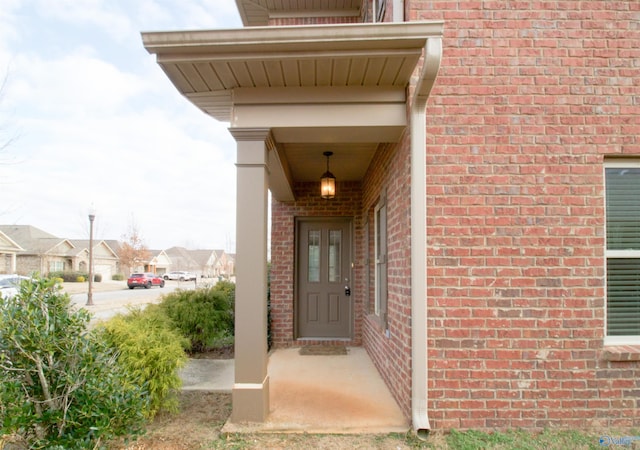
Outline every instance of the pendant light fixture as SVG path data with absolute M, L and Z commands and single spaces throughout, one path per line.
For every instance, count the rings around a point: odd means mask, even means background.
M 330 151 L 326 151 L 322 154 L 327 157 L 327 168 L 326 172 L 322 175 L 321 180 L 321 197 L 324 199 L 334 199 L 336 192 L 336 179 L 334 175 L 329 171 L 329 158 L 334 154 Z

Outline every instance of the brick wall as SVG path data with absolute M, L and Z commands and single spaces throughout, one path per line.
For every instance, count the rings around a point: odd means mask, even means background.
M 429 414 L 433 428 L 640 427 L 640 363 L 613 357 L 603 346 L 605 307 L 604 211 L 603 160 L 604 156 L 640 156 L 640 1 L 469 1 L 407 1 L 410 20 L 445 20 L 441 70 L 427 107 L 427 181 Z
M 287 203 L 272 201 L 271 242 L 271 316 L 272 342 L 275 347 L 285 347 L 299 345 L 294 338 L 294 259 L 295 217 L 353 217 L 355 259 L 356 263 L 353 271 L 352 298 L 354 302 L 355 325 L 353 340 L 347 345 L 362 345 L 361 320 L 365 295 L 363 281 L 363 267 L 357 262 L 362 260 L 362 222 L 359 216 L 362 192 L 360 183 L 338 181 L 336 198 L 331 200 L 323 200 L 319 194 L 319 181 L 315 183 L 298 183 L 294 186 L 296 198 L 295 202 Z M 319 342 L 305 340 L 304 345 L 312 345 Z
M 368 253 L 366 259 L 370 283 L 366 302 L 368 306 L 363 325 L 364 345 L 368 353 L 405 415 L 410 418 L 411 404 L 411 259 L 410 236 L 410 157 L 409 144 L 405 138 L 400 144 L 383 146 L 377 152 L 365 177 L 363 185 L 363 222 L 368 223 L 367 244 Z M 374 304 L 375 299 L 374 288 L 375 253 L 374 244 L 375 231 L 374 222 L 374 210 L 382 195 L 386 196 L 387 214 L 387 232 L 388 250 L 387 259 L 388 293 L 388 336 L 375 313 Z

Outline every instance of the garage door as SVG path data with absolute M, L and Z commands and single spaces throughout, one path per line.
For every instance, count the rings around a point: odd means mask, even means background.
M 102 280 L 111 280 L 112 274 L 112 269 L 110 265 L 96 265 L 95 268 L 95 272 L 96 274 L 100 274 L 102 276 Z

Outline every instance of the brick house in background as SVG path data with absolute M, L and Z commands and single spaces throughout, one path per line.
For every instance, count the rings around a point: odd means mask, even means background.
M 0 274 L 5 273 L 11 274 L 16 272 L 17 264 L 17 254 L 25 249 L 21 247 L 7 235 L 0 231 Z
M 438 1 L 394 0 L 308 1 L 289 12 L 284 1 L 236 0 L 245 29 L 143 34 L 143 42 L 181 93 L 213 118 L 228 122 L 238 146 L 238 200 L 236 320 L 236 375 L 232 421 L 263 421 L 269 412 L 266 336 L 267 187 L 272 193 L 271 256 L 272 335 L 275 347 L 328 343 L 364 346 L 416 431 L 453 428 L 640 427 L 640 155 L 640 1 Z M 331 201 L 320 198 L 319 178 L 328 167 L 337 179 L 336 195 Z
M 0 265 L 0 273 L 17 273 L 23 275 L 30 275 L 36 273 L 47 277 L 50 272 L 69 271 L 76 271 L 87 272 L 89 261 L 89 240 L 84 240 L 60 238 L 36 227 L 28 225 L 0 225 L 0 238 L 4 236 L 16 245 L 19 250 L 15 251 L 13 266 L 4 268 Z M 113 249 L 104 240 L 94 240 L 94 274 L 100 274 L 105 280 L 110 279 L 113 274 L 117 272 L 118 257 Z

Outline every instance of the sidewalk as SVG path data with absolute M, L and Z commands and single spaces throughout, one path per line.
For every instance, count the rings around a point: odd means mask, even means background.
M 128 289 L 126 280 L 119 281 L 109 280 L 108 281 L 96 282 L 92 283 L 92 292 L 102 292 Z M 65 282 L 61 283 L 63 291 L 71 295 L 82 293 L 88 293 L 89 284 L 86 280 L 85 282 Z

